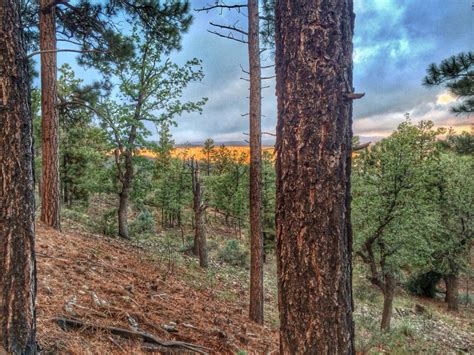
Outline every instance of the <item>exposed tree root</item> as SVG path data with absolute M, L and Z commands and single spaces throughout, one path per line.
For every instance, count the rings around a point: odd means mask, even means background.
M 146 344 L 145 346 L 147 350 L 152 350 L 170 352 L 183 352 L 183 351 L 201 354 L 207 354 L 211 349 L 199 345 L 178 341 L 168 341 L 162 340 L 149 333 L 124 329 L 115 327 L 105 326 L 85 322 L 75 319 L 71 319 L 63 317 L 59 317 L 52 319 L 64 330 L 75 330 L 85 328 L 110 332 L 110 333 L 121 337 L 130 339 L 137 338 L 141 338 Z

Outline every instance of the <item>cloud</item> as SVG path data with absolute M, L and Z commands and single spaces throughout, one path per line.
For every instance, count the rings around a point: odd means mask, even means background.
M 404 113 L 410 112 L 413 120 L 432 119 L 439 125 L 468 126 L 470 122 L 464 118 L 455 116 L 450 111 L 454 98 L 446 96 L 446 89 L 442 87 L 427 88 L 421 84 L 428 65 L 463 51 L 472 49 L 473 17 L 472 0 L 355 0 L 356 18 L 354 44 L 354 86 L 357 92 L 365 92 L 366 96 L 354 103 L 354 129 L 357 134 L 378 136 L 389 134 L 403 119 Z M 244 132 L 248 132 L 248 117 L 240 116 L 248 111 L 248 83 L 239 79 L 243 74 L 239 66 L 248 67 L 247 45 L 218 37 L 207 32 L 210 27 L 209 22 L 234 24 L 246 28 L 246 16 L 232 11 L 224 11 L 221 16 L 217 10 L 206 13 L 194 13 L 195 19 L 190 31 L 183 36 L 183 51 L 172 53 L 171 59 L 179 63 L 195 57 L 202 59 L 205 76 L 203 82 L 190 85 L 183 100 L 196 100 L 207 96 L 209 100 L 202 115 L 192 114 L 178 118 L 178 127 L 172 129 L 177 143 L 202 141 L 209 137 L 219 140 L 245 140 Z M 263 83 L 271 87 L 263 91 L 262 129 L 274 133 L 276 122 L 276 104 L 274 80 Z M 80 75 L 92 80 L 95 75 L 93 71 L 77 70 Z M 191 1 L 193 9 L 207 5 L 208 0 Z M 73 55 L 61 54 L 59 62 L 73 61 Z M 265 64 L 272 64 L 271 55 Z M 268 75 L 272 75 L 273 69 L 267 69 Z

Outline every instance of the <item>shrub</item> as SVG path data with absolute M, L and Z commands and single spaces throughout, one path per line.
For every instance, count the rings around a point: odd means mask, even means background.
M 433 298 L 436 296 L 437 290 L 436 286 L 441 278 L 441 274 L 433 271 L 430 271 L 425 273 L 414 275 L 412 275 L 406 283 L 405 288 L 411 293 L 415 295 L 428 297 Z
M 112 210 L 108 212 L 103 215 L 98 227 L 99 227 L 100 232 L 107 236 L 114 236 L 118 234 L 117 215 L 117 209 L 112 209 Z
M 249 262 L 249 257 L 248 253 L 240 244 L 237 240 L 230 240 L 225 244 L 224 248 L 219 251 L 218 258 L 222 261 L 234 266 L 246 267 L 247 269 Z
M 130 225 L 130 234 L 134 237 L 138 238 L 141 235 L 147 235 L 152 234 L 156 231 L 155 222 L 153 217 L 151 213 L 146 209 L 145 209 L 140 212 L 136 218 Z

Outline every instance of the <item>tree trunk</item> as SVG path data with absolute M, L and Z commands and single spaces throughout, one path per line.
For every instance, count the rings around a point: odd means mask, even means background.
M 457 275 L 447 275 L 444 277 L 446 288 L 446 301 L 448 305 L 448 310 L 451 311 L 458 311 L 459 309 L 458 294 L 458 279 Z
M 383 297 L 384 295 L 383 310 L 381 324 L 381 330 L 385 331 L 389 331 L 390 329 L 392 314 L 393 306 L 393 302 L 395 290 L 395 278 L 391 275 L 388 274 L 384 276 Z
M 352 91 L 352 42 L 354 17 L 352 0 L 302 1 L 276 1 L 276 59 L 278 115 L 276 153 L 277 190 L 276 209 L 277 255 L 280 321 L 280 353 L 285 354 L 354 354 L 354 330 L 352 318 L 351 263 L 350 192 L 350 166 L 352 131 L 351 124 L 352 102 L 344 94 Z
M 201 185 L 199 167 L 199 163 L 193 160 L 191 164 L 192 164 L 192 176 L 193 198 L 193 205 L 195 220 L 195 227 L 194 250 L 193 250 L 196 255 L 199 255 L 200 266 L 206 269 L 208 265 L 207 242 L 203 223 L 203 219 L 204 207 L 202 201 L 202 189 Z
M 126 239 L 129 239 L 128 222 L 128 205 L 129 191 L 128 187 L 122 186 L 122 190 L 119 194 L 119 199 L 118 220 L 119 236 Z
M 36 326 L 35 318 L 36 272 L 34 245 L 34 190 L 32 128 L 30 104 L 30 83 L 25 49 L 21 31 L 19 1 L 0 0 L 0 156 L 0 296 L 0 353 L 29 354 L 36 352 L 35 338 Z
M 263 270 L 263 245 L 262 222 L 262 192 L 261 188 L 262 182 L 261 159 L 261 75 L 260 56 L 259 33 L 259 7 L 258 0 L 248 0 L 248 11 L 249 15 L 248 20 L 248 46 L 250 78 L 250 108 L 249 112 L 250 140 L 250 189 L 249 193 L 250 197 L 250 237 L 251 241 L 250 246 L 251 250 L 250 271 L 250 296 L 249 317 L 253 321 L 263 325 L 264 319 Z
M 54 52 L 41 53 L 41 101 L 42 123 L 42 168 L 41 221 L 50 226 L 56 229 L 60 230 L 60 190 L 58 138 L 58 128 L 59 122 L 58 113 L 56 105 L 57 89 L 57 64 L 55 51 Z M 40 51 L 46 51 L 56 50 L 55 6 L 51 6 L 47 11 L 40 11 Z M 40 0 L 40 9 L 44 8 L 52 2 L 49 0 Z

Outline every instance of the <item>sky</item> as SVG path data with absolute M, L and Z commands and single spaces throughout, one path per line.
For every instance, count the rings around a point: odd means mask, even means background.
M 390 134 L 405 118 L 405 113 L 409 113 L 413 122 L 430 119 L 435 122 L 436 126 L 452 127 L 459 131 L 470 130 L 474 117 L 456 116 L 449 111 L 455 100 L 443 87 L 429 88 L 422 86 L 421 82 L 430 63 L 437 63 L 446 58 L 463 51 L 474 50 L 474 0 L 354 0 L 354 11 L 356 15 L 354 43 L 354 86 L 357 92 L 365 92 L 365 97 L 354 102 L 354 134 L 360 136 L 362 142 L 375 141 Z M 244 75 L 240 66 L 248 68 L 247 48 L 245 44 L 218 37 L 206 31 L 211 29 L 209 22 L 236 25 L 246 29 L 247 21 L 245 14 L 239 14 L 234 11 L 194 13 L 194 21 L 189 32 L 183 36 L 182 51 L 171 53 L 171 59 L 179 63 L 195 57 L 202 60 L 205 77 L 201 83 L 192 83 L 186 91 L 183 100 L 196 100 L 207 96 L 208 101 L 201 115 L 196 113 L 184 115 L 176 119 L 177 125 L 172 131 L 176 143 L 200 143 L 209 137 L 218 142 L 244 142 L 248 131 L 248 116 L 241 116 L 248 112 L 248 82 L 240 79 Z M 262 131 L 275 132 L 276 118 L 276 102 L 274 80 L 265 80 L 263 86 L 270 86 L 263 90 L 262 115 Z M 71 54 L 58 54 L 58 64 L 71 63 L 80 76 L 87 81 L 94 79 L 95 73 L 78 69 Z M 213 1 L 191 0 L 193 10 Z M 262 65 L 273 64 L 271 52 L 262 56 Z M 273 76 L 273 67 L 264 71 L 265 76 Z M 271 144 L 271 136 L 265 136 L 264 143 Z

